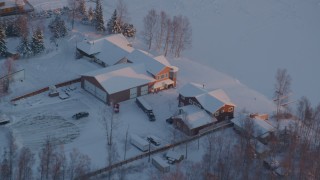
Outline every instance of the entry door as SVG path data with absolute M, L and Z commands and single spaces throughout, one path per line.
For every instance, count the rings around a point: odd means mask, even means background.
M 137 87 L 130 89 L 130 99 L 137 97 Z
M 148 85 L 141 87 L 141 95 L 145 95 L 148 94 Z

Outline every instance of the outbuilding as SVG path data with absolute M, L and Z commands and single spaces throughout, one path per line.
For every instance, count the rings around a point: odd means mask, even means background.
M 81 86 L 87 91 L 102 101 L 110 105 L 112 103 L 116 103 L 130 99 L 135 98 L 139 96 L 148 94 L 150 85 L 154 80 L 146 71 L 144 64 L 136 64 L 129 63 L 125 64 L 120 64 L 108 67 L 87 73 L 81 76 Z

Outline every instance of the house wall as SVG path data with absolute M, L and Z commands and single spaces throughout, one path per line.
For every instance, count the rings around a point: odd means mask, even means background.
M 168 67 L 166 67 L 155 76 L 156 82 L 161 81 L 167 79 L 169 79 L 170 68 Z
M 130 89 L 126 89 L 128 90 L 124 90 L 116 93 L 111 94 L 108 96 L 108 100 L 107 101 L 110 106 L 110 104 L 111 100 L 114 103 L 116 103 L 128 100 L 130 99 Z M 147 84 L 143 84 L 143 85 L 137 86 L 137 97 L 141 96 L 141 88 L 144 86 L 149 85 Z
M 215 117 L 218 121 L 219 122 L 226 120 L 232 119 L 234 116 L 234 106 L 228 105 L 224 105 L 224 106 L 220 108 L 220 109 L 215 112 L 210 112 L 211 115 Z
M 175 118 L 174 120 L 173 118 L 173 123 L 175 127 L 176 127 L 181 131 L 185 133 L 186 135 L 191 136 L 197 135 L 199 132 L 199 131 L 203 129 L 211 126 L 215 124 L 214 123 L 210 123 L 193 129 L 189 129 L 189 127 L 185 124 L 183 120 L 179 118 Z

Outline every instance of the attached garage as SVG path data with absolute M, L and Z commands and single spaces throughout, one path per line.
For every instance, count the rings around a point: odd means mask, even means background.
M 84 78 L 83 83 L 83 88 L 90 93 L 95 96 L 99 99 L 103 101 L 103 102 L 107 102 L 107 93 L 92 83 L 88 80 Z
M 148 94 L 149 87 L 155 80 L 152 76 L 148 74 L 143 64 L 119 64 L 112 66 L 108 67 L 87 73 L 82 76 L 82 87 L 87 91 L 95 96 L 99 99 L 108 104 L 112 102 L 115 103 L 135 98 L 139 96 Z

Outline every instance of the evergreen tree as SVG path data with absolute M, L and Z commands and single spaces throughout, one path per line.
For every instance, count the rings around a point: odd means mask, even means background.
M 95 17 L 95 24 L 96 30 L 101 32 L 105 31 L 103 16 L 103 12 L 102 7 L 101 0 L 97 0 L 96 2 Z
M 58 38 L 63 37 L 67 35 L 67 30 L 64 20 L 61 19 L 60 16 L 56 16 L 56 18 L 51 22 L 49 26 L 54 38 Z
M 79 0 L 78 13 L 79 13 L 81 17 L 86 17 L 87 16 L 86 7 L 85 0 Z
M 44 51 L 45 47 L 44 44 L 44 39 L 42 30 L 41 30 L 39 26 L 34 32 L 32 38 L 31 46 L 33 54 L 35 55 L 39 54 Z
M 94 12 L 91 6 L 88 11 L 88 17 L 89 21 L 93 21 L 92 20 L 94 16 Z
M 117 11 L 115 9 L 114 12 L 111 18 L 107 24 L 107 30 L 109 34 L 115 34 L 120 33 L 122 32 L 121 27 L 121 23 L 120 25 L 119 19 L 117 15 Z
M 32 54 L 31 45 L 29 41 L 28 42 L 28 37 L 26 36 L 22 36 L 21 39 L 21 41 L 18 47 L 17 46 L 17 50 L 22 57 L 30 57 Z
M 1 25 L 0 27 L 0 56 L 6 56 L 7 51 L 6 40 L 5 42 L 6 36 L 5 31 L 3 27 Z
M 132 24 L 124 23 L 122 27 L 122 34 L 127 37 L 133 37 L 135 36 L 136 30 Z

